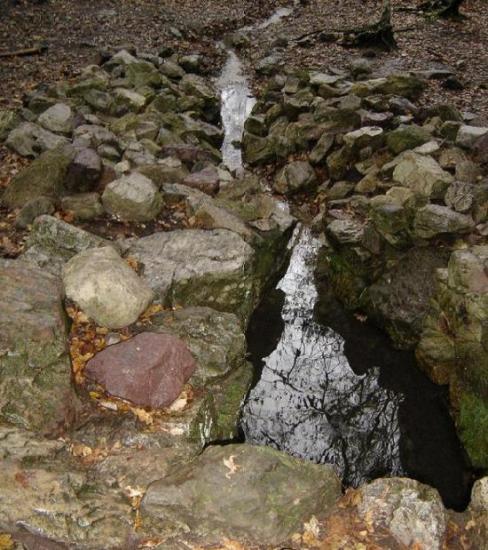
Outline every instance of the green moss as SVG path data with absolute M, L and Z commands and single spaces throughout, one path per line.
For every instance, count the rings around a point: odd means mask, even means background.
M 461 397 L 458 425 L 461 439 L 474 466 L 478 468 L 488 469 L 488 402 L 477 396 L 471 393 L 464 393 Z

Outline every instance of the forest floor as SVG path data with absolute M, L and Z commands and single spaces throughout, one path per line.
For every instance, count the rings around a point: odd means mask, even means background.
M 205 53 L 208 72 L 215 72 L 223 59 L 215 44 L 225 33 L 265 17 L 278 7 L 292 4 L 286 0 L 118 0 L 50 0 L 41 3 L 28 0 L 0 0 L 0 54 L 44 44 L 48 47 L 46 54 L 23 57 L 0 57 L 0 107 L 20 106 L 22 94 L 39 82 L 71 78 L 85 65 L 98 60 L 100 51 L 130 44 L 139 50 L 152 52 L 169 45 L 179 50 Z M 376 52 L 373 62 L 377 71 L 384 72 L 407 69 L 453 68 L 464 89 L 446 90 L 440 81 L 431 80 L 428 101 L 448 101 L 463 109 L 488 115 L 488 0 L 466 0 L 462 10 L 465 19 L 457 21 L 427 18 L 418 11 L 412 11 L 421 0 L 393 0 L 393 26 L 401 31 L 397 34 L 399 49 L 392 52 Z M 327 31 L 356 27 L 378 20 L 383 0 L 305 0 L 292 16 L 261 32 L 259 38 L 251 43 L 246 52 L 252 64 L 268 53 L 277 35 L 288 39 L 284 60 L 291 66 L 344 67 L 365 51 L 343 47 L 336 41 L 323 43 L 315 38 L 300 46 L 293 39 L 315 30 Z

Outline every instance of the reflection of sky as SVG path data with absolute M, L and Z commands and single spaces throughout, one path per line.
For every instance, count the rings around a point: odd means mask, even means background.
M 286 295 L 282 313 L 285 326 L 277 348 L 266 358 L 261 379 L 251 392 L 243 412 L 243 425 L 247 442 L 270 445 L 294 455 L 321 463 L 333 463 L 337 465 L 345 481 L 349 484 L 356 485 L 376 475 L 401 473 L 399 438 L 398 409 L 400 398 L 390 391 L 381 388 L 378 383 L 379 369 L 370 369 L 366 375 L 355 375 L 343 353 L 344 341 L 340 335 L 314 322 L 313 311 L 317 296 L 313 275 L 314 264 L 320 243 L 304 228 L 297 239 L 288 270 L 278 286 Z
M 227 62 L 217 83 L 221 91 L 221 116 L 225 134 L 224 141 L 222 147 L 223 163 L 231 170 L 239 170 L 242 166 L 242 154 L 239 148 L 234 147 L 233 142 L 241 140 L 245 121 L 249 116 L 256 101 L 251 94 L 246 77 L 242 74 L 242 65 L 236 54 L 229 49 Z

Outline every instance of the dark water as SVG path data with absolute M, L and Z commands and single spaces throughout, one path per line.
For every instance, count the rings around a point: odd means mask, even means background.
M 320 299 L 314 279 L 314 266 L 320 243 L 306 228 L 296 238 L 296 243 L 287 272 L 274 291 L 270 292 L 253 316 L 248 332 L 248 346 L 256 371 L 256 382 L 243 408 L 242 427 L 246 440 L 251 443 L 268 445 L 314 462 L 335 464 L 345 484 L 355 486 L 376 477 L 391 475 L 406 475 L 437 488 L 448 507 L 462 511 L 468 502 L 471 483 L 471 474 L 448 411 L 448 402 L 445 389 L 435 385 L 417 368 L 413 354 L 394 350 L 385 336 L 367 323 L 363 323 L 344 311 L 329 292 L 326 282 L 320 283 Z

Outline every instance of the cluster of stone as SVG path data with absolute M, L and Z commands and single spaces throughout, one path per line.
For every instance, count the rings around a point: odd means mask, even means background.
M 246 125 L 243 146 L 245 158 L 252 166 L 276 161 L 282 165 L 273 183 L 276 192 L 290 196 L 311 192 L 321 200 L 322 211 L 315 221 L 315 228 L 326 233 L 328 248 L 320 257 L 319 275 L 327 277 L 336 294 L 348 308 L 363 311 L 386 330 L 397 348 L 418 348 L 419 362 L 436 382 L 451 384 L 453 405 L 457 412 L 459 432 L 474 463 L 482 468 L 488 466 L 487 317 L 488 270 L 486 238 L 488 234 L 488 128 L 472 113 L 462 113 L 450 105 L 442 104 L 421 108 L 414 104 L 425 86 L 416 74 L 396 74 L 376 79 L 366 73 L 326 73 L 302 71 L 275 75 L 269 82 Z

